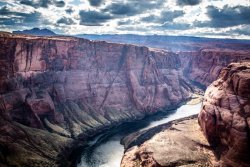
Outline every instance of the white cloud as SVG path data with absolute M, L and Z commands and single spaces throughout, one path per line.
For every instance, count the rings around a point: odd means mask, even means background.
M 34 8 L 30 6 L 18 3 L 16 0 L 3 0 L 2 8 L 7 3 L 7 8 L 14 12 L 30 13 L 34 12 L 38 12 L 41 14 L 40 21 L 41 24 L 32 26 L 37 27 L 46 27 L 58 32 L 67 34 L 92 33 L 96 34 L 99 33 L 126 33 L 145 34 L 188 35 L 201 36 L 214 37 L 249 38 L 250 36 L 250 32 L 246 30 L 250 25 L 242 25 L 223 28 L 199 27 L 193 27 L 179 30 L 177 29 L 173 29 L 175 25 L 178 26 L 184 23 L 192 26 L 194 22 L 202 22 L 209 21 L 210 19 L 207 14 L 207 6 L 215 6 L 221 10 L 226 5 L 233 7 L 239 5 L 248 7 L 250 4 L 249 0 L 239 0 L 235 1 L 229 0 L 203 0 L 200 4 L 192 6 L 178 6 L 176 1 L 169 0 L 162 4 L 158 7 L 140 12 L 136 11 L 130 15 L 111 15 L 112 19 L 104 20 L 102 26 L 90 26 L 80 25 L 80 19 L 79 12 L 80 10 L 87 11 L 97 11 L 102 14 L 110 12 L 104 10 L 114 2 L 114 1 L 105 0 L 99 7 L 91 6 L 88 0 L 64 0 L 65 6 L 60 8 L 49 4 L 48 8 Z M 142 22 L 141 18 L 153 15 L 160 17 L 162 11 L 179 11 L 177 10 L 183 11 L 185 15 L 181 15 L 173 19 L 171 23 L 166 22 L 173 27 L 167 26 L 164 28 L 161 23 L 146 22 Z M 21 27 L 19 22 L 19 26 L 13 25 L 0 25 L 0 30 L 9 31 L 27 28 L 34 28 L 26 25 L 21 25 Z M 73 19 L 74 25 L 57 24 L 57 21 L 63 17 Z M 0 18 L 11 18 L 11 15 L 0 15 Z M 121 3 L 134 1 L 136 0 L 119 1 Z M 150 3 L 154 3 L 162 1 L 160 0 L 153 1 L 148 2 Z M 66 12 L 67 9 L 72 9 L 71 13 Z M 124 24 L 117 24 L 124 21 Z M 162 26 L 161 30 L 158 26 Z

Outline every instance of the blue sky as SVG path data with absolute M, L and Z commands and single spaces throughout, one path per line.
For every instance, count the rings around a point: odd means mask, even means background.
M 0 0 L 0 30 L 7 31 L 29 29 L 34 27 L 51 29 L 57 33 L 68 34 L 124 34 L 128 33 L 133 34 L 148 34 L 171 35 L 185 35 L 211 37 L 226 38 L 239 38 L 250 39 L 250 0 L 111 0 L 23 0 Z

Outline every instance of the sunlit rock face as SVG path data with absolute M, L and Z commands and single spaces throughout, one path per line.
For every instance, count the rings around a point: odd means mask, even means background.
M 81 133 L 86 135 L 93 130 L 97 130 L 115 123 L 119 123 L 126 120 L 138 119 L 148 113 L 152 113 L 160 109 L 177 105 L 177 104 L 190 97 L 190 93 L 192 89 L 190 85 L 182 75 L 180 60 L 177 54 L 170 52 L 131 45 L 117 44 L 102 42 L 93 42 L 85 39 L 58 37 L 47 38 L 15 35 L 11 36 L 7 34 L 1 36 L 0 52 L 1 62 L 1 69 L 0 76 L 1 78 L 0 89 L 5 112 L 9 115 L 11 119 L 25 125 L 36 128 L 47 129 L 60 135 L 75 137 Z
M 225 165 L 236 166 L 249 166 L 250 162 L 249 158 L 250 156 L 250 86 L 250 62 L 245 62 L 243 63 L 231 63 L 228 67 L 223 69 L 220 74 L 219 78 L 210 85 L 207 89 L 205 94 L 205 98 L 202 110 L 199 115 L 199 122 L 202 129 L 209 142 L 216 147 L 220 148 L 221 154 L 222 163 Z

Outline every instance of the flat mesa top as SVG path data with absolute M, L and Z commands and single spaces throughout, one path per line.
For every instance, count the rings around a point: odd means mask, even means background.
M 144 45 L 131 44 L 125 43 L 113 42 L 101 40 L 92 40 L 84 38 L 75 37 L 71 36 L 65 36 L 61 35 L 51 36 L 37 36 L 33 35 L 19 34 L 15 34 L 8 32 L 0 31 L 0 38 L 20 39 L 29 40 L 52 40 L 57 41 L 76 42 L 80 40 L 89 41 L 89 42 L 98 43 L 106 43 L 110 44 L 131 46 L 138 47 L 144 47 L 149 49 L 150 51 L 159 52 L 163 54 L 168 53 L 169 51 L 165 49 L 161 49 L 157 48 L 142 46 Z
M 77 39 L 76 37 L 66 36 L 40 36 L 29 35 L 19 34 L 14 34 L 7 32 L 1 32 L 0 30 L 0 39 L 1 37 L 6 38 L 15 38 L 32 40 L 37 39 L 49 39 L 54 40 L 69 41 L 75 40 Z

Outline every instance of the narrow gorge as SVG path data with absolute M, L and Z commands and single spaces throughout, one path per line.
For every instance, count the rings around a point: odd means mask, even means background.
M 244 99 L 234 98 L 235 105 L 231 106 L 228 110 L 236 108 L 239 114 L 232 114 L 240 120 L 236 123 L 237 134 L 241 132 L 243 136 L 240 147 L 249 146 L 249 129 L 249 68 L 250 54 L 250 44 L 244 44 L 244 49 L 238 44 L 225 45 L 225 48 L 218 48 L 208 42 L 198 49 L 190 51 L 170 51 L 165 49 L 155 48 L 129 44 L 113 43 L 102 41 L 94 41 L 81 38 L 61 36 L 45 37 L 22 35 L 1 32 L 0 37 L 0 131 L 0 166 L 25 166 L 29 167 L 44 166 L 70 166 L 75 165 L 74 158 L 75 154 L 90 138 L 122 123 L 134 121 L 159 112 L 174 109 L 191 99 L 196 95 L 203 95 L 203 91 L 219 76 L 224 78 L 223 82 L 232 74 L 226 74 L 224 67 L 232 68 L 234 72 L 234 64 L 227 66 L 233 62 L 242 62 L 244 66 L 237 68 L 238 71 L 245 70 L 245 78 L 241 81 L 241 72 L 235 75 L 235 79 L 225 82 L 237 96 L 242 96 Z M 224 102 L 224 98 L 230 99 L 223 90 L 223 84 L 220 80 L 213 84 L 223 97 L 217 102 L 209 99 L 212 93 L 206 93 L 203 108 L 199 116 L 199 122 L 209 142 L 220 139 L 219 145 L 231 143 L 234 150 L 245 152 L 245 150 L 237 150 L 233 142 L 234 137 L 228 142 L 224 137 L 229 134 L 220 134 L 217 128 L 206 128 L 218 122 L 216 117 L 218 109 L 211 109 L 214 104 L 221 106 L 232 102 Z M 193 117 L 185 121 L 188 127 L 191 123 L 197 131 L 197 136 L 203 136 L 196 123 L 197 117 Z M 225 114 L 222 108 L 220 118 L 225 116 L 225 124 L 232 122 L 232 115 Z M 172 126 L 177 131 L 185 129 L 182 125 Z M 200 144 L 209 145 L 204 135 Z M 240 90 L 238 86 L 231 88 L 230 83 L 242 85 Z M 208 117 L 213 117 L 212 122 L 204 122 Z M 230 153 L 231 145 L 226 155 L 238 156 Z M 124 164 L 126 156 L 121 164 L 127 167 L 129 163 Z M 235 100 L 242 103 L 239 107 Z M 212 89 L 210 85 L 207 92 Z M 221 128 L 227 128 L 226 124 Z

